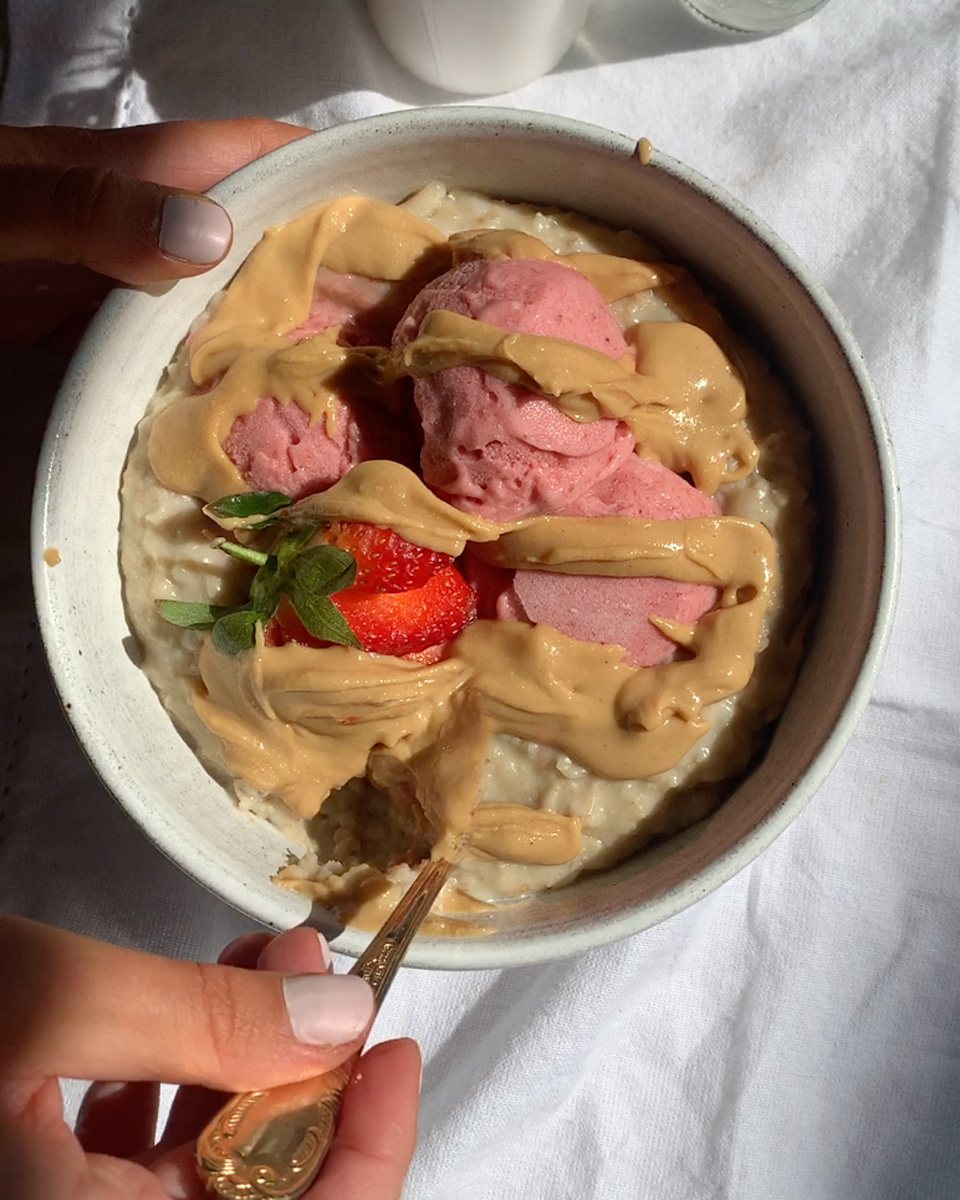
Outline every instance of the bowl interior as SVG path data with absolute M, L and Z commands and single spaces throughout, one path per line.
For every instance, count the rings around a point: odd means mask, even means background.
M 859 357 L 830 304 L 783 245 L 727 197 L 664 155 L 642 166 L 629 140 L 591 127 L 488 109 L 417 111 L 357 122 L 301 140 L 248 167 L 213 190 L 234 216 L 237 239 L 228 260 L 213 272 L 157 293 L 114 291 L 84 341 L 65 381 L 44 447 L 33 518 L 35 582 L 43 636 L 58 689 L 82 743 L 108 787 L 157 845 L 200 882 L 268 926 L 286 927 L 308 917 L 308 901 L 270 883 L 270 874 L 283 862 L 288 842 L 264 823 L 239 813 L 177 734 L 130 654 L 117 570 L 118 486 L 132 431 L 189 322 L 230 277 L 266 226 L 282 221 L 317 199 L 355 190 L 395 201 L 435 177 L 497 196 L 578 210 L 618 227 L 641 229 L 688 266 L 753 327 L 802 408 L 815 437 L 823 533 L 820 608 L 800 677 L 763 760 L 711 819 L 608 872 L 497 914 L 495 933 L 468 939 L 417 938 L 407 960 L 411 965 L 459 968 L 510 965 L 570 954 L 652 925 L 703 896 L 746 864 L 793 818 L 830 769 L 865 703 L 878 665 L 892 606 L 897 550 L 895 491 L 887 437 Z M 369 937 L 347 929 L 335 948 L 358 953 Z M 48 569 L 40 557 L 47 546 L 60 550 L 62 565 Z

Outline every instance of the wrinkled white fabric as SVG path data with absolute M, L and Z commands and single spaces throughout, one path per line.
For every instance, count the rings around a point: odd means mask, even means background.
M 706 901 L 651 932 L 579 959 L 538 968 L 471 974 L 402 971 L 377 1027 L 377 1037 L 413 1034 L 426 1053 L 420 1142 L 405 1194 L 412 1200 L 627 1200 L 952 1200 L 960 1191 L 960 657 L 955 617 L 960 576 L 960 403 L 960 178 L 958 102 L 959 0 L 833 0 L 814 20 L 767 41 L 733 42 L 695 23 L 674 0 L 598 0 L 583 34 L 556 72 L 510 95 L 480 101 L 556 112 L 641 136 L 695 167 L 751 206 L 800 253 L 840 306 L 864 350 L 892 426 L 903 488 L 905 553 L 899 616 L 875 698 L 843 759 L 802 816 L 756 863 Z M 10 43 L 0 115 L 8 122 L 107 125 L 183 117 L 265 114 L 320 126 L 409 105 L 452 101 L 406 75 L 377 43 L 360 4 L 344 0 L 239 0 L 211 5 L 185 0 L 9 0 Z M 0 903 L 8 909 L 165 953 L 209 957 L 248 923 L 179 874 L 120 813 L 93 776 L 59 714 L 30 622 L 24 539 L 27 480 L 37 432 L 26 428 L 18 445 L 4 444 L 4 477 L 16 483 L 2 534 L 3 822 L 0 826 Z M 42 390 L 51 370 L 38 355 L 10 385 L 21 398 Z

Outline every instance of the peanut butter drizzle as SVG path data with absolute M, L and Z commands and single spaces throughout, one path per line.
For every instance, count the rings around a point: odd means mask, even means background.
M 441 266 L 450 261 L 443 236 L 432 226 L 404 210 L 371 197 L 349 196 L 315 205 L 286 224 L 268 229 L 237 273 L 211 320 L 192 336 L 189 355 L 190 377 L 200 392 L 179 399 L 158 415 L 150 436 L 149 459 L 158 480 L 172 491 L 197 496 L 208 502 L 247 487 L 238 471 L 221 447 L 236 418 L 252 411 L 261 397 L 271 396 L 283 403 L 295 401 L 308 413 L 311 422 L 333 419 L 337 394 L 350 374 L 371 376 L 378 356 L 336 345 L 336 328 L 297 343 L 288 335 L 308 317 L 318 267 L 387 280 L 401 280 L 435 273 L 439 253 Z
M 329 489 L 305 498 L 280 514 L 294 527 L 334 520 L 358 521 L 391 527 L 408 541 L 438 552 L 459 556 L 468 542 L 482 543 L 496 540 L 504 530 L 516 528 L 516 523 L 498 523 L 457 509 L 440 499 L 410 469 L 390 460 L 371 460 L 356 465 Z
M 581 822 L 579 817 L 538 810 L 519 804 L 487 802 L 476 806 L 466 843 L 469 852 L 506 862 L 537 865 L 561 865 L 572 860 L 581 849 Z
M 221 740 L 227 767 L 259 790 L 277 795 L 298 817 L 313 816 L 330 790 L 365 772 L 370 753 L 376 746 L 403 758 L 434 740 L 447 719 L 451 697 L 467 680 L 466 668 L 452 658 L 425 668 L 403 659 L 372 655 L 346 647 L 334 647 L 322 654 L 294 643 L 269 648 L 260 643 L 248 654 L 234 659 L 216 652 L 208 639 L 201 646 L 198 663 L 203 686 L 193 700 L 201 719 Z
M 422 376 L 465 363 L 546 395 L 570 418 L 586 422 L 605 416 L 623 419 L 631 428 L 641 454 L 658 460 L 677 473 L 689 472 L 696 486 L 709 494 L 723 483 L 743 478 L 754 469 L 759 451 L 742 422 L 747 409 L 743 384 L 716 343 L 698 326 L 681 322 L 640 322 L 627 333 L 637 352 L 636 369 L 595 350 L 567 340 L 520 333 L 506 333 L 501 328 L 444 310 L 433 310 L 423 320 L 418 337 L 391 355 L 386 370 Z
M 708 727 L 701 708 L 742 688 L 752 671 L 763 616 L 775 578 L 773 541 L 761 524 L 731 517 L 656 522 L 637 518 L 536 518 L 502 525 L 463 513 L 435 497 L 413 473 L 393 462 L 366 462 L 349 471 L 338 484 L 281 514 L 291 525 L 338 518 L 388 525 L 416 544 L 456 555 L 469 540 L 505 566 L 596 574 L 653 575 L 721 586 L 721 605 L 692 627 L 651 618 L 691 656 L 687 660 L 638 671 L 622 663 L 623 649 L 574 640 L 547 626 L 481 621 L 467 627 L 443 662 L 428 666 L 340 647 L 325 650 L 258 644 L 238 660 L 219 655 L 208 641 L 200 648 L 196 711 L 221 740 L 226 766 L 257 789 L 277 795 L 298 816 L 314 815 L 331 789 L 365 773 L 371 751 L 397 757 L 414 776 L 418 799 L 438 831 L 434 855 L 458 855 L 467 837 L 477 849 L 500 858 L 525 853 L 524 862 L 557 864 L 576 856 L 580 837 L 573 819 L 511 805 L 475 805 L 491 736 L 500 731 L 555 747 L 603 778 L 628 779 L 653 775 L 673 766 Z M 191 339 L 190 372 L 198 392 L 173 402 L 155 421 L 150 442 L 150 465 L 167 488 L 209 500 L 246 486 L 220 446 L 235 417 L 253 409 L 261 395 L 301 404 L 312 420 L 331 420 L 345 371 L 373 380 L 385 366 L 383 350 L 338 347 L 335 330 L 297 343 L 287 336 L 308 315 L 318 266 L 381 279 L 427 278 L 456 256 L 535 257 L 558 260 L 590 277 L 608 302 L 651 286 L 683 294 L 696 323 L 645 322 L 628 333 L 637 357 L 620 362 L 572 342 L 514 334 L 446 312 L 430 313 L 414 342 L 386 362 L 387 373 L 424 374 L 460 363 L 474 364 L 539 391 L 581 422 L 614 415 L 629 422 L 644 453 L 691 475 L 704 492 L 750 473 L 757 451 L 743 425 L 744 393 L 739 377 L 700 324 L 715 324 L 715 309 L 703 302 L 682 270 L 595 254 L 556 255 L 529 235 L 485 231 L 446 240 L 425 222 L 380 201 L 354 196 L 323 203 L 268 233 L 245 262 L 212 319 Z
M 371 197 L 351 195 L 316 204 L 285 224 L 269 228 L 237 273 L 213 318 L 193 336 L 190 355 L 191 376 L 197 385 L 206 383 L 223 368 L 224 353 L 231 358 L 245 350 L 251 334 L 285 335 L 308 316 L 319 267 L 384 280 L 414 279 L 436 273 L 436 263 L 430 252 L 444 246 L 446 240 L 434 227 L 404 210 Z
M 477 257 L 489 259 L 523 258 L 544 260 L 571 267 L 587 277 L 608 304 L 643 291 L 665 286 L 678 278 L 677 272 L 663 264 L 653 264 L 611 255 L 589 252 L 575 252 L 565 255 L 557 254 L 536 237 L 519 231 L 499 229 L 456 233 L 449 238 L 454 264 Z

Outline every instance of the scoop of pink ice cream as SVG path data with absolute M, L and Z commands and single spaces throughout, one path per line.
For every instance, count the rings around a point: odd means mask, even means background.
M 417 291 L 417 283 L 378 280 L 319 267 L 317 274 L 311 306 L 307 319 L 289 334 L 295 341 L 320 333 L 332 326 L 340 326 L 339 342 L 349 345 L 389 345 L 395 325 Z
M 457 507 L 499 520 L 555 511 L 575 501 L 629 459 L 636 444 L 627 425 L 614 419 L 577 423 L 538 394 L 473 367 L 459 366 L 416 380 L 414 395 L 425 437 L 420 461 L 425 482 Z M 406 311 L 395 332 L 394 343 L 403 346 L 415 337 L 426 314 L 437 309 L 452 311 L 508 330 L 569 339 L 617 358 L 627 352 L 622 332 L 597 291 L 581 273 L 559 264 L 537 260 L 474 260 L 459 265 L 424 288 Z
M 293 401 L 282 403 L 273 398 L 261 398 L 253 411 L 237 418 L 222 446 L 252 489 L 281 491 L 297 499 L 329 487 L 361 458 L 359 426 L 349 406 L 339 399 L 335 404 L 332 432 L 328 421 L 322 418 L 311 425 L 307 413 Z
M 307 413 L 294 402 L 284 404 L 270 397 L 262 397 L 254 411 L 236 419 L 222 447 L 252 489 L 282 491 L 298 499 L 331 486 L 351 467 L 363 458 L 392 457 L 413 466 L 419 445 L 405 417 L 396 404 L 388 417 L 360 399 L 348 396 L 336 402 L 332 425 L 323 419 L 310 425 Z M 416 290 L 416 283 L 383 281 L 321 268 L 317 273 L 311 308 L 306 320 L 287 335 L 296 342 L 320 333 L 332 326 L 340 326 L 339 342 L 346 344 L 388 345 L 395 325 Z
M 676 646 L 649 621 L 651 614 L 691 624 L 716 605 L 719 593 L 714 586 L 677 582 L 657 577 L 639 578 L 577 575 L 535 571 L 517 571 L 511 585 L 495 601 L 496 615 L 502 619 L 526 618 L 534 623 L 548 624 L 573 638 L 626 647 L 625 662 L 635 666 L 650 666 L 671 660 Z M 659 520 L 716 515 L 720 510 L 715 502 L 659 463 L 632 456 L 622 467 L 568 507 L 563 516 L 644 516 Z
M 621 330 L 595 287 L 579 271 L 555 262 L 531 259 L 475 259 L 459 265 L 424 286 L 402 317 L 394 333 L 394 344 L 404 345 L 415 337 L 426 314 L 437 309 L 458 313 L 508 330 L 568 339 L 618 358 L 628 351 Z

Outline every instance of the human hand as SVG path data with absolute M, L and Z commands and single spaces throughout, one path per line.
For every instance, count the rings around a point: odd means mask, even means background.
M 297 928 L 279 937 L 251 933 L 228 946 L 217 965 L 175 961 L 111 946 L 20 919 L 0 919 L 0 959 L 4 964 L 4 987 L 0 994 L 0 1177 L 4 1194 L 26 1200 L 198 1200 L 205 1196 L 194 1166 L 195 1137 L 224 1101 L 223 1093 L 263 1088 L 317 1075 L 346 1060 L 362 1042 L 373 1015 L 372 991 L 359 977 L 331 975 L 325 943 L 310 929 Z M 415 1143 L 420 1061 L 416 1043 L 403 1038 L 368 1050 L 346 1092 L 334 1141 L 319 1176 L 302 1200 L 396 1200 Z M 106 1080 L 87 1091 L 74 1134 L 65 1124 L 57 1076 Z M 181 1083 L 160 1142 L 153 1145 L 159 1080 Z
M 310 131 L 271 120 L 243 118 L 219 121 L 183 121 L 113 130 L 0 127 L 0 341 L 46 342 L 62 347 L 71 346 L 113 283 L 152 284 L 201 273 L 220 261 L 229 249 L 234 231 L 227 212 L 199 194 L 240 166 Z

